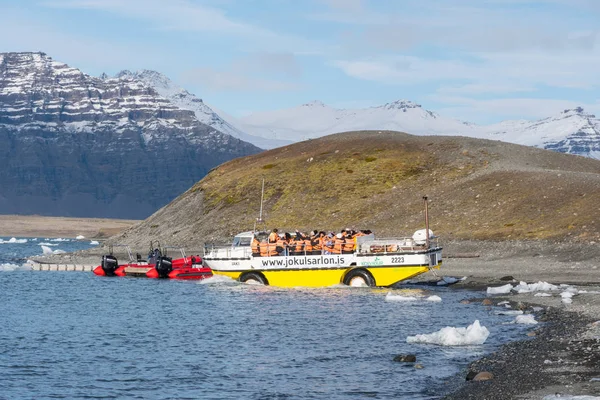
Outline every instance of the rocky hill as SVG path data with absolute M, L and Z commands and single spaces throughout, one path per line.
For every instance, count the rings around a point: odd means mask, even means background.
M 315 101 L 295 107 L 273 111 L 258 112 L 236 120 L 229 120 L 230 124 L 247 133 L 269 139 L 299 141 L 345 131 L 374 130 L 390 130 L 406 132 L 419 135 L 452 135 L 491 139 L 537 147 L 565 153 L 574 154 L 600 159 L 600 120 L 580 107 L 561 111 L 553 116 L 535 121 L 507 121 L 490 125 L 479 125 L 446 117 L 425 109 L 420 105 L 407 100 L 398 100 L 383 105 L 365 108 L 349 109 L 340 109 L 329 106 L 319 101 Z
M 144 218 L 177 196 L 217 165 L 233 158 L 259 152 L 258 148 L 200 122 L 192 111 L 178 107 L 142 81 L 133 77 L 95 78 L 65 64 L 53 60 L 44 53 L 0 53 L 0 147 L 4 149 L 4 157 L 0 171 L 0 213 L 125 218 Z
M 227 162 L 214 170 L 171 203 L 140 224 L 111 240 L 144 248 L 151 239 L 198 249 L 204 242 L 227 240 L 235 233 L 252 229 L 260 207 L 261 181 L 265 180 L 264 215 L 268 228 L 277 227 L 284 230 L 340 229 L 348 227 L 373 229 L 380 236 L 408 235 L 424 226 L 422 195 L 430 197 L 431 228 L 445 239 L 568 239 L 589 243 L 600 240 L 600 161 L 497 141 L 460 137 L 418 136 L 386 131 L 343 133 L 306 141 Z

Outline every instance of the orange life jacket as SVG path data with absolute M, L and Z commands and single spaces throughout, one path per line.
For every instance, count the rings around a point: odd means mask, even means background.
M 350 237 L 346 237 L 343 244 L 342 249 L 345 252 L 350 252 L 354 251 L 355 243 L 354 239 Z
M 335 254 L 340 254 L 342 251 L 342 247 L 344 244 L 344 239 L 335 237 L 337 238 L 334 239 L 333 249 L 330 251 Z
M 279 236 L 276 232 L 272 232 L 269 234 L 268 241 L 268 242 L 273 243 L 277 242 L 278 238 L 279 240 Z
M 320 251 L 323 249 L 323 239 L 325 238 L 320 237 L 316 237 L 312 242 L 312 244 L 313 250 Z
M 304 241 L 301 239 L 297 239 L 299 240 L 294 240 L 292 243 L 292 245 L 294 249 L 297 254 L 303 254 L 304 250 Z
M 253 238 L 251 246 L 252 252 L 254 254 L 258 254 L 259 252 L 259 248 L 260 242 L 255 238 Z
M 313 251 L 313 247 L 310 238 L 309 240 L 308 238 L 304 240 L 304 250 L 307 252 L 305 253 L 309 253 Z
M 270 256 L 274 256 L 278 255 L 278 253 L 276 249 L 276 244 L 271 243 L 261 242 L 259 245 L 260 255 L 264 257 Z

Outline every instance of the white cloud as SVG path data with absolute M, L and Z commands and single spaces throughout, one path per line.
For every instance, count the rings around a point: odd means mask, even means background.
M 261 51 L 250 53 L 236 60 L 232 64 L 232 69 L 241 73 L 249 70 L 256 73 L 275 73 L 290 77 L 299 77 L 302 73 L 302 68 L 294 54 L 290 52 L 274 52 Z
M 111 13 L 128 18 L 146 21 L 150 24 L 150 28 L 168 31 L 185 32 L 207 32 L 235 38 L 239 40 L 239 46 L 246 51 L 286 51 L 298 54 L 318 54 L 325 51 L 318 42 L 311 41 L 301 36 L 290 35 L 265 28 L 258 24 L 254 24 L 228 17 L 224 9 L 200 4 L 187 0 L 69 0 L 54 0 L 43 2 L 47 7 L 73 9 L 81 9 L 99 11 Z
M 126 65 L 131 68 L 141 68 L 150 66 L 160 62 L 160 55 L 156 52 L 152 51 L 143 44 L 133 45 L 125 41 L 114 43 L 109 42 L 82 34 L 75 35 L 61 32 L 54 27 L 25 14 L 3 9 L 4 13 L 0 27 L 0 51 L 42 51 L 58 61 L 69 63 L 74 67 L 81 68 L 83 72 L 90 73 L 87 68 L 92 67 L 109 71 L 118 66 Z M 132 47 L 136 47 L 137 51 L 132 51 Z

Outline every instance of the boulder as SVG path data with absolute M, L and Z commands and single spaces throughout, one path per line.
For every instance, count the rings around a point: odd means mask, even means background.
M 416 356 L 411 354 L 407 354 L 409 355 L 398 355 L 394 357 L 393 361 L 398 362 L 416 362 Z
M 492 373 L 485 371 L 483 371 L 478 373 L 473 377 L 473 381 L 483 381 L 490 380 L 494 378 L 494 376 Z

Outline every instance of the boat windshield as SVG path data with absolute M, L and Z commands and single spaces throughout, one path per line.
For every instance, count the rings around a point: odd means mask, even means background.
M 235 236 L 233 240 L 233 244 L 232 245 L 233 247 L 244 246 L 250 246 L 251 244 L 251 237 L 247 237 Z

